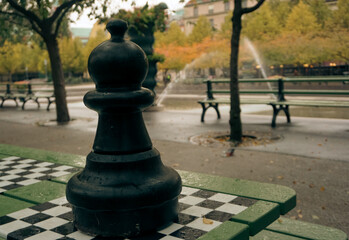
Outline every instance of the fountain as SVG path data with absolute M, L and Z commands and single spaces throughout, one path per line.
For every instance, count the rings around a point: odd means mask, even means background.
M 260 70 L 262 75 L 264 79 L 267 79 L 268 77 L 262 62 L 257 50 L 256 49 L 252 42 L 246 37 L 244 37 L 244 41 L 247 45 L 248 49 L 250 50 L 252 54 L 254 59 L 259 66 L 260 66 Z M 270 83 L 271 82 L 267 82 L 267 85 L 270 90 L 273 90 L 273 88 Z M 277 98 L 276 97 L 273 93 L 272 96 L 273 98 Z
M 178 81 L 177 78 L 176 79 L 171 81 L 164 89 L 159 96 L 155 103 L 156 106 L 161 106 L 162 103 L 167 96 L 169 91 L 170 91 L 176 82 Z

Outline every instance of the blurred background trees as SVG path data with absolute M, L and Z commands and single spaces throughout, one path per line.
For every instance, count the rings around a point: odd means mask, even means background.
M 349 63 L 349 0 L 338 0 L 336 10 L 331 10 L 324 0 L 283 1 L 279 0 L 268 0 L 259 10 L 245 16 L 243 20 L 242 38 L 246 37 L 253 42 L 260 55 L 267 70 L 271 67 L 278 67 L 287 65 L 298 66 L 316 66 L 326 62 Z M 159 69 L 165 72 L 171 70 L 178 72 L 185 68 L 199 71 L 199 69 L 221 68 L 224 73 L 228 74 L 230 48 L 229 43 L 231 35 L 231 13 L 219 29 L 212 28 L 207 18 L 201 17 L 194 27 L 192 33 L 187 36 L 182 32 L 180 26 L 175 21 L 168 24 L 165 30 L 155 32 L 155 42 L 154 49 L 156 53 L 165 57 L 165 61 L 157 64 Z M 44 75 L 46 70 L 50 74 L 50 63 L 44 43 L 38 35 L 21 26 L 11 27 L 0 17 L 0 74 L 9 76 L 16 73 L 39 72 Z M 65 21 L 63 20 L 58 40 L 63 68 L 67 82 L 73 81 L 78 76 L 86 76 L 87 68 L 87 59 L 91 51 L 100 43 L 109 38 L 101 28 L 93 37 L 89 37 L 87 44 L 82 44 L 80 38 L 73 38 Z M 247 46 L 242 42 L 240 49 L 239 67 L 241 71 L 246 72 L 250 71 L 255 72 L 256 64 Z
M 336 10 L 330 9 L 324 0 L 307 0 L 291 1 L 269 0 L 259 10 L 247 15 L 243 19 L 242 38 L 247 38 L 252 41 L 262 58 L 264 65 L 272 68 L 286 65 L 301 66 L 318 66 L 325 62 L 340 63 L 349 63 L 349 0 L 338 0 Z M 179 33 L 179 26 L 173 22 L 164 33 L 156 33 L 155 51 L 165 55 L 165 62 L 159 65 L 161 69 L 173 69 L 178 71 L 186 67 L 192 69 L 226 67 L 230 65 L 228 56 L 230 51 L 229 42 L 231 35 L 231 15 L 228 15 L 220 29 L 212 29 L 206 17 L 200 17 L 193 29 L 192 33 L 187 36 Z M 256 65 L 252 55 L 243 41 L 240 48 L 240 69 Z

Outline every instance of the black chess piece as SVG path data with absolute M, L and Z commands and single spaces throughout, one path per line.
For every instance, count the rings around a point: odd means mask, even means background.
M 111 34 L 111 39 L 102 43 L 91 52 L 88 63 L 89 72 L 96 85 L 96 90 L 88 92 L 84 98 L 84 102 L 87 107 L 98 112 L 99 116 L 98 125 L 92 152 L 87 156 L 86 165 L 82 172 L 72 177 L 67 185 L 66 195 L 73 208 L 75 226 L 83 232 L 106 237 L 134 237 L 153 231 L 162 226 L 170 223 L 177 218 L 178 196 L 181 191 L 181 179 L 176 171 L 163 165 L 159 153 L 153 146 L 145 126 L 141 110 L 153 104 L 154 98 L 153 92 L 140 86 L 147 72 L 148 64 L 146 56 L 141 48 L 133 42 L 124 40 L 123 36 L 127 29 L 127 23 L 121 20 L 112 20 L 107 25 L 107 29 Z

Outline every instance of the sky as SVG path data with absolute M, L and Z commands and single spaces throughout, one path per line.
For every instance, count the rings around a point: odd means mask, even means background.
M 179 0 L 138 0 L 136 1 L 136 6 L 139 7 L 143 6 L 148 2 L 149 5 L 152 6 L 156 5 L 162 2 L 166 3 L 167 4 L 170 11 L 172 11 L 183 8 L 183 6 L 189 1 L 187 0 L 183 2 L 185 3 L 179 3 Z M 80 17 L 80 19 L 76 20 L 77 16 L 72 14 L 71 18 L 76 22 L 70 24 L 71 27 L 88 28 L 92 28 L 93 24 L 97 21 L 95 20 L 90 20 L 87 16 L 86 14 Z M 126 2 L 120 0 L 112 1 L 114 2 L 112 3 L 116 5 L 115 9 L 130 9 L 134 8 L 130 5 L 133 1 L 130 0 Z

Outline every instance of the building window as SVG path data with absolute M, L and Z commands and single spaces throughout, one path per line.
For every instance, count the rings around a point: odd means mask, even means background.
M 198 7 L 195 6 L 193 10 L 194 16 L 195 17 L 199 16 L 198 15 Z
M 208 8 L 208 12 L 209 14 L 213 14 L 214 12 L 214 5 L 209 5 Z
M 230 9 L 230 2 L 228 1 L 226 2 L 224 2 L 224 7 L 225 11 L 229 11 Z

